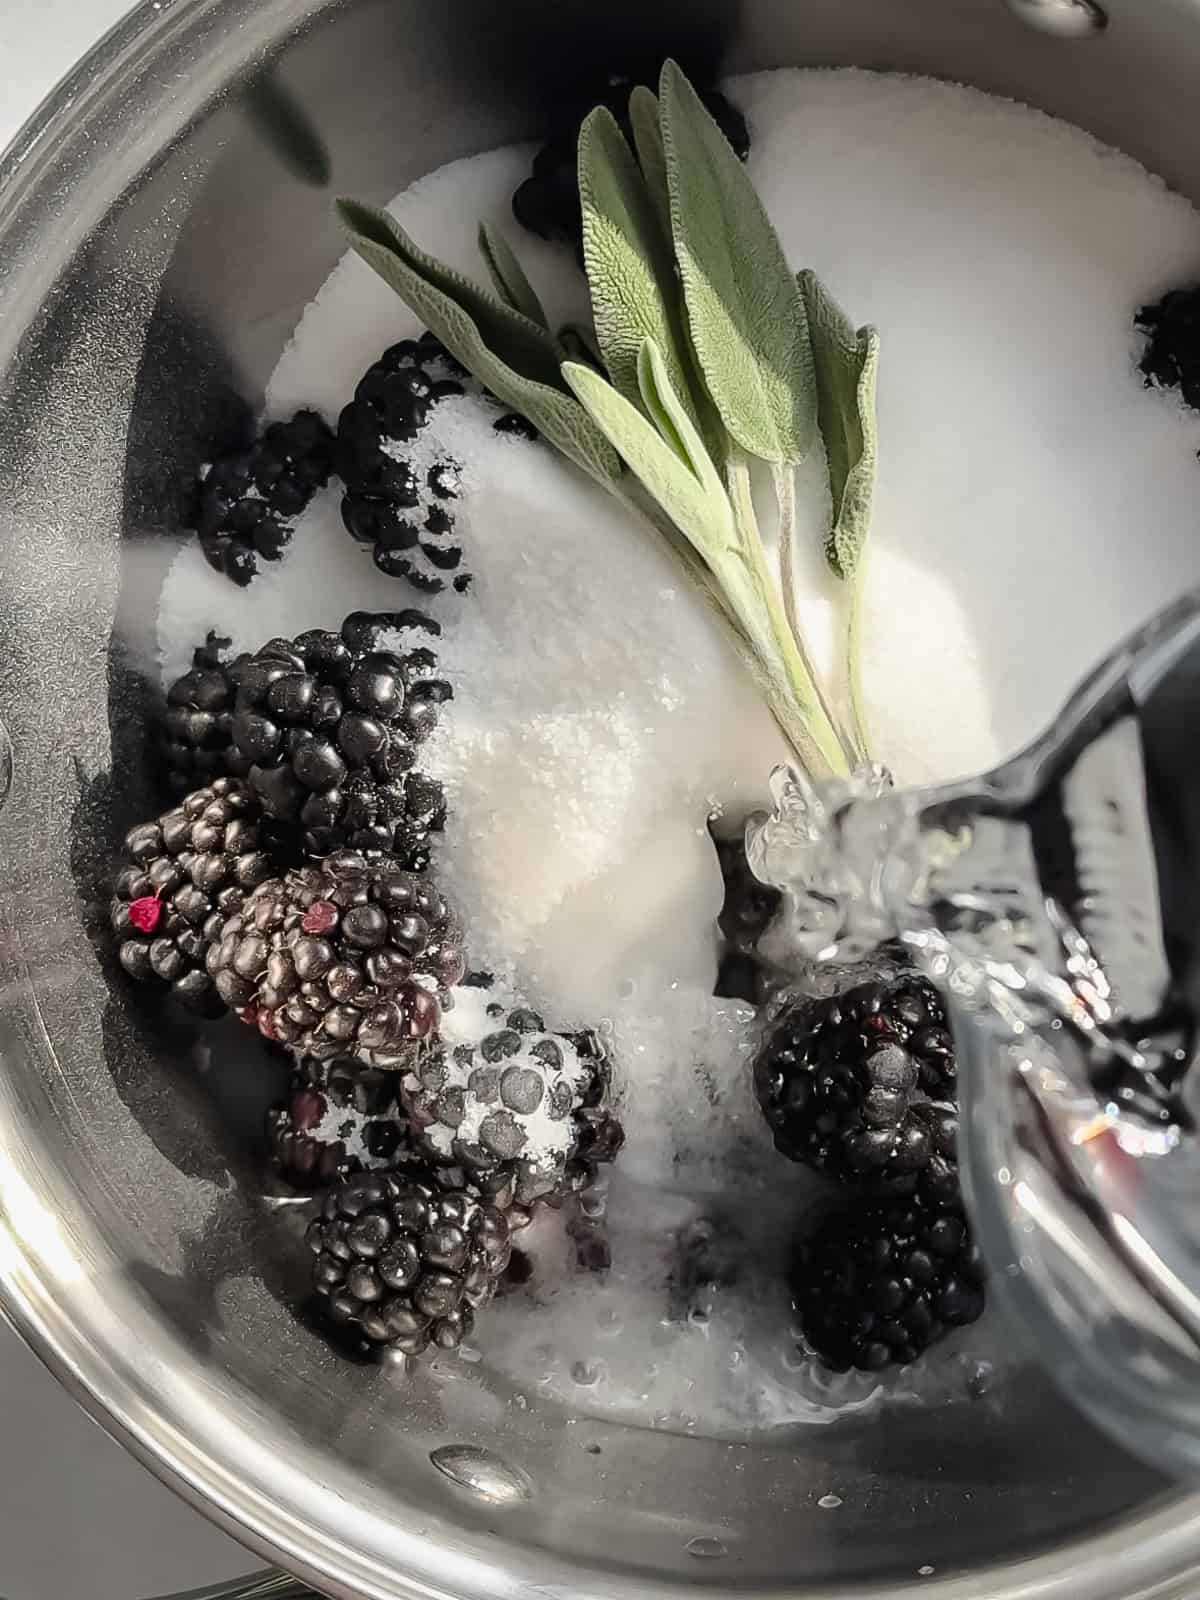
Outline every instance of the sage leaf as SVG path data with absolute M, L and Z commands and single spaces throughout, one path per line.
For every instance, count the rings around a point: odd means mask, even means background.
M 718 500 L 708 493 L 693 471 L 663 439 L 641 411 L 595 370 L 582 364 L 565 363 L 563 375 L 592 419 L 649 493 L 684 534 L 708 566 L 718 570 L 728 557 L 735 538 L 732 510 L 724 493 Z
M 485 221 L 479 223 L 478 243 L 497 293 L 510 307 L 544 328 L 548 328 L 548 320 L 540 300 L 515 253 L 502 233 Z
M 563 388 L 556 350 L 548 331 L 423 251 L 387 211 L 342 199 L 337 208 L 361 255 L 360 244 L 369 243 L 393 256 L 406 275 L 419 278 L 440 295 L 454 302 L 471 319 L 484 343 L 507 367 L 546 386 Z
M 343 200 L 338 208 L 350 231 L 353 249 L 389 284 L 457 358 L 504 403 L 526 416 L 551 443 L 602 484 L 608 485 L 621 475 L 620 459 L 584 409 L 565 387 L 554 342 L 548 332 L 418 249 L 390 215 Z
M 748 453 L 769 462 L 798 464 L 812 446 L 817 420 L 814 364 L 803 300 L 778 238 L 746 171 L 676 62 L 665 63 L 660 84 L 661 121 L 666 159 L 675 252 L 682 280 L 692 341 L 708 390 L 728 432 Z
M 807 310 L 815 365 L 819 424 L 826 451 L 833 509 L 832 523 L 825 547 L 826 559 L 836 575 L 846 581 L 854 575 L 869 531 L 877 462 L 877 437 L 875 403 L 880 340 L 874 327 L 856 329 L 813 271 L 804 271 L 798 279 Z
M 715 497 L 725 496 L 724 484 L 695 424 L 674 387 L 661 351 L 653 341 L 645 341 L 639 354 L 638 374 L 642 397 L 648 413 L 665 439 L 670 443 L 709 495 Z
M 665 150 L 660 120 L 660 106 L 657 96 L 645 85 L 637 85 L 631 93 L 629 113 L 635 148 L 650 197 L 666 238 L 670 240 L 672 236 L 671 214 Z
M 685 348 L 672 251 L 653 208 L 646 182 L 611 111 L 600 106 L 584 120 L 579 143 L 579 181 L 583 221 L 583 247 L 597 339 L 613 386 L 630 402 L 641 405 L 637 362 L 644 341 L 653 340 L 662 351 L 676 389 L 694 412 L 683 355 Z

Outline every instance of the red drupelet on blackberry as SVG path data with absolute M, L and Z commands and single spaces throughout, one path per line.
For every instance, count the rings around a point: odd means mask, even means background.
M 459 928 L 447 904 L 425 877 L 402 870 L 391 856 L 342 851 L 322 862 L 264 882 L 219 928 L 207 956 L 207 970 L 223 1000 L 268 1038 L 320 1059 L 347 1056 L 384 1066 L 402 1066 L 415 1045 L 437 1029 L 443 996 L 462 976 L 465 964 Z
M 191 666 L 168 690 L 161 746 L 168 790 L 181 797 L 219 777 L 245 777 L 250 765 L 232 747 L 232 721 L 237 689 L 237 676 L 243 657 L 226 660 L 230 640 L 210 630 L 203 645 L 195 649 Z
M 314 411 L 299 411 L 289 421 L 272 422 L 248 450 L 232 452 L 212 463 L 199 479 L 193 522 L 208 563 L 243 587 L 257 574 L 259 561 L 278 561 L 292 538 L 292 522 L 305 510 L 315 492 L 327 484 L 333 464 L 334 443 L 332 432 Z
M 266 845 L 260 805 L 243 783 L 223 777 L 186 797 L 179 807 L 129 831 L 124 843 L 129 862 L 117 874 L 110 921 L 119 941 L 119 959 L 124 970 L 135 979 L 168 985 L 177 1000 L 207 1015 L 219 1015 L 225 1008 L 206 969 L 211 940 L 225 918 L 238 911 L 247 895 L 269 878 L 275 867 Z
M 340 414 L 337 439 L 337 471 L 345 487 L 341 510 L 345 527 L 355 540 L 372 547 L 376 566 L 388 576 L 401 577 L 423 593 L 440 593 L 451 580 L 461 592 L 470 582 L 462 568 L 463 550 L 456 538 L 452 507 L 461 492 L 459 468 L 451 459 L 417 462 L 405 450 L 424 428 L 434 407 L 445 397 L 479 389 L 434 336 L 425 333 L 418 341 L 407 340 L 387 350 L 358 383 L 354 400 Z
M 511 1259 L 513 1233 L 529 1219 L 516 1209 L 504 1213 L 464 1193 L 449 1194 L 407 1175 L 378 1173 L 352 1177 L 328 1191 L 319 1218 L 309 1225 L 307 1239 L 314 1256 L 313 1284 L 334 1319 L 358 1327 L 372 1344 L 416 1356 L 429 1348 L 456 1349 L 473 1331 L 475 1312 L 491 1298 Z
M 913 1195 L 888 1202 L 861 1203 L 832 1217 L 798 1248 L 793 1281 L 794 1301 L 803 1337 L 822 1360 L 834 1369 L 876 1371 L 890 1365 L 911 1363 L 952 1329 L 976 1322 L 985 1308 L 984 1270 L 955 1184 L 932 1193 L 923 1183 Z
M 299 824 L 307 850 L 318 856 L 344 847 L 391 851 L 414 866 L 443 815 L 441 791 L 434 781 L 413 772 L 417 745 L 436 724 L 440 704 L 451 696 L 449 684 L 435 676 L 436 658 L 429 643 L 441 633 L 438 623 L 412 610 L 396 613 L 353 613 L 337 633 L 314 629 L 293 640 L 272 640 L 240 665 L 232 738 L 238 757 L 249 763 L 248 781 L 271 816 Z
M 938 1157 L 953 1156 L 956 1086 L 954 1047 L 937 993 L 925 980 L 907 974 L 897 979 L 862 984 L 827 1000 L 804 1000 L 787 1007 L 770 1026 L 755 1064 L 756 1091 L 779 1151 L 787 1157 L 841 1181 L 907 1186 Z

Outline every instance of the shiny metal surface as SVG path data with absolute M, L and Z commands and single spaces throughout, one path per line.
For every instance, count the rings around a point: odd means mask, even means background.
M 1093 0 L 1006 0 L 1015 15 L 1035 29 L 1061 38 L 1081 38 L 1096 35 L 1107 26 L 1107 13 Z
M 751 66 L 814 61 L 931 71 L 1032 100 L 1124 146 L 1193 194 L 1200 192 L 1200 12 L 1190 0 L 1112 0 L 1106 33 L 1075 51 L 1017 25 L 1000 0 L 693 0 L 690 5 L 468 0 L 149 0 L 77 74 L 8 155 L 0 182 L 0 547 L 3 551 L 0 717 L 12 744 L 11 783 L 0 813 L 0 1288 L 8 1313 L 69 1387 L 136 1453 L 245 1542 L 337 1597 L 675 1596 L 695 1588 L 870 1600 L 1184 1600 L 1200 1574 L 1200 1506 L 1102 1441 L 1033 1369 L 983 1399 L 741 1444 L 591 1423 L 585 1452 L 571 1417 L 536 1403 L 523 1410 L 480 1368 L 451 1384 L 346 1366 L 295 1319 L 304 1273 L 297 1210 L 264 1205 L 252 1157 L 259 1108 L 239 1073 L 196 1074 L 185 1029 L 112 991 L 99 922 L 107 855 L 140 810 L 145 693 L 138 672 L 182 478 L 241 398 L 253 404 L 295 316 L 335 259 L 332 189 L 382 198 L 430 166 L 539 128 L 541 102 L 570 68 L 636 45 Z M 531 1494 L 499 1506 L 431 1467 L 432 1449 L 482 1446 L 528 1478 Z M 729 1552 L 701 1563 L 687 1549 L 699 1539 Z

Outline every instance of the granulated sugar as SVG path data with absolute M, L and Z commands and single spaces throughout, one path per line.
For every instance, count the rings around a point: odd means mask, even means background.
M 421 761 L 445 782 L 451 814 L 436 866 L 468 924 L 472 962 L 507 979 L 557 1026 L 605 1024 L 631 1140 L 611 1186 L 610 1223 L 629 1251 L 606 1282 L 587 1275 L 507 1301 L 488 1325 L 486 1359 L 527 1376 L 540 1297 L 554 1297 L 545 1387 L 591 1409 L 660 1412 L 674 1425 L 726 1430 L 809 1416 L 873 1392 L 874 1379 L 822 1393 L 796 1376 L 777 1250 L 812 1182 L 774 1157 L 748 1088 L 749 1012 L 711 997 L 721 883 L 704 822 L 714 805 L 735 816 L 759 801 L 783 743 L 723 636 L 646 529 L 544 447 L 494 432 L 495 410 L 467 398 L 440 404 L 420 448 L 452 456 L 464 474 L 456 519 L 473 588 L 428 599 L 380 573 L 341 528 L 336 484 L 312 503 L 284 560 L 242 591 L 207 568 L 193 543 L 179 555 L 166 584 L 157 628 L 163 674 L 173 679 L 211 626 L 246 648 L 366 609 L 423 608 L 444 624 L 441 656 L 456 697 Z M 1134 309 L 1200 271 L 1200 216 L 1130 160 L 1029 109 L 945 84 L 858 72 L 766 73 L 731 84 L 755 136 L 750 169 L 796 267 L 813 266 L 854 318 L 881 330 L 880 468 L 864 596 L 864 678 L 874 754 L 911 783 L 987 767 L 1039 730 L 1081 672 L 1159 604 L 1199 578 L 1200 425 L 1170 398 L 1145 392 L 1135 369 Z M 389 343 L 420 331 L 410 312 L 364 264 L 346 258 L 305 314 L 268 390 L 270 416 L 314 404 L 333 423 L 362 373 Z M 420 244 L 478 278 L 475 225 L 484 216 L 509 235 L 556 319 L 582 313 L 585 290 L 570 253 L 527 238 L 512 223 L 508 199 L 529 162 L 524 146 L 455 164 L 421 181 L 393 207 Z M 664 1327 L 674 1234 L 714 1211 L 757 1233 L 746 1245 L 754 1292 L 775 1305 L 769 1329 L 736 1327 L 738 1295 L 726 1294 L 703 1334 Z M 819 459 L 800 472 L 800 609 L 826 669 L 840 648 L 839 594 L 818 553 L 828 495 Z M 615 1352 L 601 1347 L 614 1322 L 628 1330 Z M 748 1204 L 741 1187 L 771 1178 Z

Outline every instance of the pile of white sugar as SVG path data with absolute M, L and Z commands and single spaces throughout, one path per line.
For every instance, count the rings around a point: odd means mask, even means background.
M 907 782 L 954 776 L 989 765 L 1039 730 L 1077 678 L 1126 630 L 1199 576 L 1200 421 L 1140 384 L 1131 318 L 1139 305 L 1200 272 L 1200 216 L 1132 161 L 1029 109 L 947 84 L 854 72 L 783 71 L 731 83 L 754 134 L 750 169 L 796 267 L 813 266 L 852 316 L 881 330 L 880 467 L 865 597 L 865 683 L 875 754 Z M 494 433 L 489 409 L 466 399 L 438 406 L 429 438 L 463 467 L 457 526 L 474 586 L 427 599 L 380 573 L 341 528 L 336 484 L 311 505 L 284 560 L 242 591 L 208 568 L 194 542 L 180 553 L 165 584 L 157 627 L 163 679 L 173 680 L 209 627 L 231 635 L 238 650 L 318 625 L 336 628 L 348 610 L 423 607 L 443 623 L 442 664 L 456 695 L 422 762 L 445 781 L 451 814 L 437 867 L 468 922 L 472 964 L 491 968 L 547 1013 L 549 1025 L 609 1024 L 632 1146 L 613 1181 L 616 1227 L 633 1228 L 621 1185 L 658 1193 L 675 1226 L 710 1210 L 734 1119 L 738 1195 L 794 1192 L 744 1091 L 748 1012 L 711 998 L 720 879 L 704 825 L 714 806 L 740 813 L 760 800 L 781 739 L 721 633 L 644 529 L 544 447 Z M 554 317 L 580 316 L 585 292 L 572 255 L 521 234 L 508 207 L 531 153 L 523 146 L 447 166 L 401 195 L 392 208 L 423 247 L 482 280 L 474 239 L 480 216 L 507 232 Z M 268 390 L 269 416 L 315 405 L 332 424 L 372 360 L 419 324 L 358 259 L 346 259 L 306 312 Z M 619 1383 L 570 1378 L 597 1355 L 591 1334 L 620 1324 L 623 1368 L 664 1364 L 639 1342 L 651 1274 L 636 1269 L 622 1310 L 620 1271 L 541 1326 L 558 1345 L 545 1358 L 582 1407 L 629 1409 Z M 793 1374 L 748 1382 L 743 1334 L 713 1346 L 718 1321 L 706 1327 L 686 1412 L 728 1426 L 797 1416 Z M 801 473 L 802 606 L 820 659 L 832 660 L 834 631 L 819 546 L 826 511 L 820 462 Z

